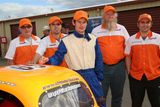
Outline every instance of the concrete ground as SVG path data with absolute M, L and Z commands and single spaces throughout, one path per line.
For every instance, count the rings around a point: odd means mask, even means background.
M 123 101 L 122 102 L 122 107 L 131 107 L 131 100 L 129 88 L 129 82 L 127 77 L 126 79 L 124 89 Z M 145 98 L 143 102 L 143 106 L 141 107 L 151 107 L 151 106 L 147 97 L 147 95 L 145 95 Z M 107 101 L 107 107 L 111 107 L 111 94 L 109 90 Z M 4 59 L 0 59 L 0 66 L 5 66 L 6 64 L 6 60 Z

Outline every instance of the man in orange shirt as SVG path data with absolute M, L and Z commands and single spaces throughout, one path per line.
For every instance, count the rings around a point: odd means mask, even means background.
M 110 86 L 111 90 L 112 98 L 112 102 L 111 106 L 114 107 L 121 107 L 122 97 L 123 93 L 123 89 L 125 80 L 125 68 L 124 57 L 125 57 L 124 53 L 125 43 L 126 41 L 129 37 L 129 35 L 125 27 L 124 26 L 117 23 L 117 15 L 116 10 L 114 7 L 110 6 L 105 6 L 103 12 L 104 10 L 102 18 L 103 20 L 102 24 L 93 29 L 92 33 L 98 37 L 98 43 L 99 43 L 103 58 L 104 68 L 104 79 L 102 83 L 103 88 L 105 96 L 107 96 L 108 90 Z
M 49 36 L 46 37 L 41 40 L 40 44 L 37 49 L 36 52 L 36 54 L 34 58 L 34 63 L 37 63 L 42 57 L 43 56 L 48 58 L 54 55 L 55 51 L 56 51 L 61 40 L 64 36 L 65 35 L 61 33 L 62 25 L 62 21 L 59 17 L 55 16 L 54 16 L 50 18 L 49 22 L 50 32 Z M 61 66 L 62 64 L 62 66 L 66 66 L 65 62 L 62 62 Z
M 147 14 L 141 14 L 139 17 L 137 25 L 138 25 L 139 31 L 139 32 L 132 36 L 131 36 L 127 42 L 125 51 L 126 57 L 126 64 L 129 75 L 130 87 L 131 96 L 132 100 L 132 107 L 142 107 L 142 103 L 145 95 L 145 91 L 147 91 L 148 96 L 152 107 L 160 107 L 160 35 L 151 31 L 152 23 L 152 19 L 151 15 Z
M 5 57 L 7 60 L 8 58 L 8 63 L 9 65 L 16 64 L 16 65 L 19 64 L 27 64 L 31 63 L 32 59 L 33 60 L 35 53 L 40 41 L 40 38 L 36 36 L 35 37 L 32 33 L 32 24 L 30 20 L 26 18 L 24 18 L 19 21 L 19 29 L 21 33 L 17 38 L 13 39 L 10 43 L 10 45 Z

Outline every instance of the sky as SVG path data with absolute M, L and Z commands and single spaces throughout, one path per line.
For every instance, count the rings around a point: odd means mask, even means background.
M 37 15 L 51 13 L 59 11 L 63 11 L 65 10 L 77 8 L 89 6 L 98 5 L 106 3 L 110 3 L 115 2 L 124 1 L 126 0 L 0 0 L 0 20 L 6 20 L 15 18 L 19 18 L 24 17 Z

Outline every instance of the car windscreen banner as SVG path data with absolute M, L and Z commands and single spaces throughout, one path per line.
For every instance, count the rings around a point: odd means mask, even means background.
M 56 87 L 52 89 L 50 89 L 46 91 L 40 96 L 39 103 L 39 107 L 93 107 L 94 104 L 93 101 L 91 94 L 88 89 L 85 85 L 86 84 L 76 82 L 72 82 L 74 83 L 67 84 L 57 87 Z

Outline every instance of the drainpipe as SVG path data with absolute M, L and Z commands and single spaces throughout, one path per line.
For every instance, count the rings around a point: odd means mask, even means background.
M 7 44 L 1 44 L 1 51 L 2 55 L 1 53 L 2 57 L 1 55 L 2 59 L 4 59 L 4 57 L 7 51 L 7 46 L 8 42 Z M 6 22 L 2 21 L 3 34 L 2 36 L 6 36 L 6 34 L 5 23 Z M 7 41 L 8 41 L 8 40 L 7 39 Z

